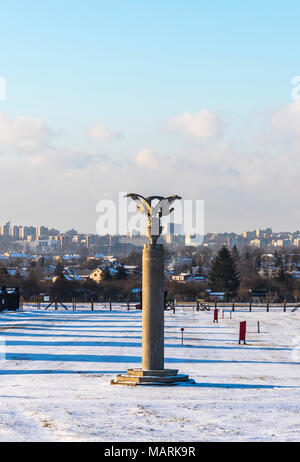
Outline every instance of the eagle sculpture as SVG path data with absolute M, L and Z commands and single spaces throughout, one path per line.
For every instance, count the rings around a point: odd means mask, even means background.
M 162 232 L 162 228 L 160 224 L 160 220 L 162 216 L 166 216 L 172 213 L 174 209 L 173 207 L 171 208 L 172 203 L 182 198 L 177 195 L 173 195 L 166 198 L 159 196 L 150 196 L 145 198 L 141 195 L 135 193 L 131 193 L 124 196 L 130 198 L 134 200 L 137 204 L 137 210 L 142 214 L 148 216 L 147 236 L 152 244 L 156 244 L 157 240 Z M 152 206 L 152 201 L 157 200 L 159 201 L 156 205 Z

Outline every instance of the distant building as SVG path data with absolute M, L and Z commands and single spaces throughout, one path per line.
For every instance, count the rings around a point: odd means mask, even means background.
M 276 247 L 286 247 L 290 245 L 291 245 L 291 243 L 290 239 L 277 239 L 272 241 L 272 245 Z
M 197 274 L 191 273 L 181 273 L 177 275 L 172 275 L 171 278 L 172 281 L 183 283 L 190 282 L 201 282 L 205 281 L 205 277 Z
M 268 241 L 265 239 L 255 239 L 250 241 L 250 245 L 255 247 L 262 248 L 267 246 L 268 245 Z
M 246 231 L 242 233 L 242 237 L 248 241 L 252 240 L 256 238 L 256 231 Z
M 48 239 L 44 240 L 40 239 L 41 240 L 31 240 L 33 236 L 27 236 L 27 240 L 16 241 L 16 244 L 22 249 L 27 251 L 28 250 L 32 252 L 51 253 L 59 248 L 59 241 L 49 240 Z
M 47 227 L 43 226 L 40 226 L 36 228 L 36 239 L 44 238 L 42 239 L 44 239 L 48 237 L 48 231 L 49 231 Z
M 170 222 L 171 223 L 167 223 L 166 230 L 166 234 L 169 234 L 174 236 L 177 235 L 182 235 L 183 233 L 183 229 L 182 224 L 181 224 Z
M 7 252 L 3 254 L 6 257 L 13 259 L 25 259 L 29 257 L 24 253 L 12 252 Z
M 209 301 L 224 301 L 225 299 L 225 292 L 219 292 L 207 291 L 207 297 Z
M 0 226 L 0 235 L 5 236 L 9 236 L 10 232 L 10 222 L 8 222 L 4 225 Z
M 204 236 L 195 234 L 191 235 L 187 234 L 185 238 L 185 245 L 190 246 L 198 246 L 202 245 L 204 240 Z
M 161 236 L 165 243 L 168 244 L 173 244 L 174 242 L 174 235 L 172 234 L 165 234 Z
M 19 230 L 18 226 L 14 226 L 16 225 L 12 226 L 9 226 L 9 236 L 17 239 L 19 234 Z
M 105 275 L 105 269 L 99 268 L 98 268 L 89 273 L 89 278 L 91 279 L 98 283 L 103 280 L 103 279 Z M 111 277 L 115 277 L 118 273 L 118 270 L 112 267 L 108 267 L 108 271 L 109 271 Z
M 138 247 L 142 247 L 145 245 L 143 244 L 149 243 L 149 239 L 145 236 L 134 236 L 130 237 L 126 236 L 119 236 L 117 239 L 117 243 L 120 244 L 130 244 Z
M 171 277 L 172 281 L 179 282 L 187 282 L 188 280 L 191 276 L 191 274 L 189 273 L 180 273 L 182 274 L 174 275 Z
M 265 230 L 257 229 L 256 232 L 256 237 L 259 238 L 267 238 L 272 236 L 272 229 L 270 228 L 266 228 Z

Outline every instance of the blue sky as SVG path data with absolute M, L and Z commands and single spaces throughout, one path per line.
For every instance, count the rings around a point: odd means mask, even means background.
M 82 171 L 73 184 L 76 200 L 83 195 L 90 206 L 85 219 L 89 231 L 93 231 L 95 216 L 95 196 L 99 200 L 105 195 L 115 195 L 120 189 L 118 173 L 125 189 L 123 162 L 133 162 L 140 151 L 146 149 L 165 159 L 174 156 L 182 161 L 196 155 L 205 156 L 206 146 L 196 144 L 186 136 L 182 137 L 165 129 L 170 119 L 185 113 L 196 114 L 203 110 L 212 111 L 222 122 L 222 144 L 227 143 L 227 150 L 237 150 L 233 169 L 247 150 L 249 157 L 274 150 L 281 151 L 283 144 L 274 146 L 274 140 L 264 141 L 257 154 L 257 140 L 265 133 L 267 124 L 278 111 L 291 104 L 291 78 L 300 74 L 299 49 L 299 23 L 300 3 L 295 1 L 252 1 L 246 3 L 235 1 L 136 1 L 66 0 L 62 1 L 14 0 L 1 5 L 0 56 L 0 74 L 6 79 L 7 101 L 0 101 L 0 112 L 12 120 L 21 117 L 41 119 L 51 134 L 52 149 L 80 152 L 82 156 L 98 155 L 120 165 L 112 173 L 107 164 L 99 169 L 99 184 L 103 170 L 113 178 L 107 189 L 84 187 L 85 182 L 89 183 L 89 171 Z M 251 196 L 251 188 L 242 191 L 242 183 L 226 194 L 221 181 L 219 195 L 214 191 L 215 199 L 210 202 L 211 188 L 201 188 L 201 166 L 194 180 L 188 172 L 185 182 L 200 182 L 194 190 L 179 183 L 179 177 L 174 176 L 175 187 L 194 197 L 208 201 L 207 231 L 255 227 L 267 225 L 280 227 L 281 205 L 265 215 L 273 200 L 270 194 L 255 216 L 255 204 L 258 200 L 255 185 Z M 42 206 L 30 203 L 35 191 L 27 192 L 27 216 L 16 200 L 3 210 L 2 222 L 8 215 L 18 222 L 31 216 L 67 228 L 73 226 L 84 229 L 70 204 L 61 179 L 60 196 L 69 212 L 67 224 L 65 211 L 51 212 L 51 220 Z M 123 136 L 111 136 L 111 142 L 87 137 L 87 130 L 100 124 Z M 31 173 L 43 190 L 51 209 L 53 191 L 46 190 L 44 178 L 47 170 L 56 173 L 44 165 Z M 219 213 L 215 208 L 223 194 L 235 206 L 230 206 L 220 221 L 212 217 Z M 218 155 L 204 173 L 218 189 Z M 2 144 L 2 153 L 11 150 L 16 165 L 24 161 L 24 153 L 18 154 L 18 148 L 7 141 Z M 25 155 L 32 157 L 52 157 L 46 146 Z M 251 216 L 243 218 L 243 222 L 236 218 L 245 203 L 252 207 Z M 209 140 L 208 152 L 217 152 L 222 148 Z M 127 189 L 143 186 L 132 177 Z M 287 226 L 297 227 L 297 221 L 288 217 Z M 235 198 L 235 192 L 244 198 L 240 203 Z M 152 185 L 149 181 L 145 188 L 151 192 Z M 8 163 L 5 168 L 13 168 L 13 163 Z M 152 187 L 160 187 L 159 180 Z M 30 186 L 24 183 L 23 191 Z M 70 178 L 72 171 L 65 174 Z

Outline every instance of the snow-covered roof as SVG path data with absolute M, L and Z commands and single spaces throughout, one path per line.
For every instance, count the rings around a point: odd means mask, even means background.
M 17 274 L 17 270 L 13 269 L 7 269 L 8 274 L 11 276 L 15 276 Z
M 28 258 L 28 255 L 24 253 L 12 252 L 8 252 L 3 255 L 9 258 Z
M 61 257 L 63 260 L 68 261 L 76 259 L 80 259 L 80 256 L 78 255 L 65 255 Z

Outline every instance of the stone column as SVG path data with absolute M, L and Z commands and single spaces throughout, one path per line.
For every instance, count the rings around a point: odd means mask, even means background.
M 143 278 L 142 282 L 143 292 L 142 304 L 143 310 L 142 354 L 142 369 L 146 371 L 153 370 L 164 370 L 164 250 L 163 245 L 157 244 L 145 244 L 143 252 Z
M 165 385 L 176 384 L 182 382 L 191 382 L 188 375 L 182 374 L 178 374 L 178 369 L 164 369 L 164 364 L 165 360 L 164 355 L 164 246 L 156 243 L 162 232 L 161 218 L 171 213 L 170 204 L 180 197 L 176 196 L 172 196 L 165 198 L 158 196 L 150 196 L 147 198 L 137 194 L 130 194 L 126 197 L 130 197 L 137 202 L 137 210 L 148 217 L 148 224 L 146 228 L 146 235 L 151 243 L 145 244 L 143 252 L 142 285 L 143 296 L 142 299 L 142 368 L 128 369 L 127 374 L 119 374 L 116 378 L 111 380 L 112 385 L 118 384 L 134 386 L 139 385 Z M 160 208 L 151 206 L 154 199 L 158 199 L 160 204 L 163 203 Z

